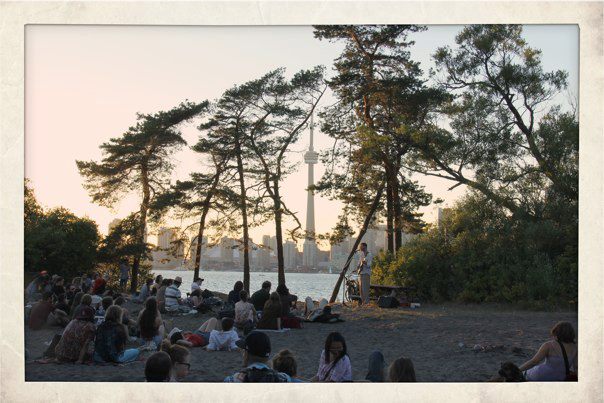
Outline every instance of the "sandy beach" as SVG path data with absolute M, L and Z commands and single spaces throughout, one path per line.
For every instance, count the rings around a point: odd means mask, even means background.
M 355 380 L 363 380 L 366 374 L 368 357 L 373 350 L 381 350 L 387 363 L 403 355 L 413 360 L 418 382 L 483 382 L 495 374 L 503 361 L 511 361 L 519 365 L 532 356 L 541 344 L 548 339 L 551 327 L 558 321 L 568 321 L 577 329 L 577 312 L 536 312 L 497 307 L 446 304 L 442 305 L 423 305 L 415 311 L 407 308 L 383 309 L 371 305 L 366 307 L 350 307 L 334 306 L 334 312 L 339 312 L 346 321 L 334 324 L 304 323 L 303 329 L 295 329 L 282 333 L 269 333 L 274 353 L 284 348 L 292 350 L 297 357 L 299 377 L 310 378 L 315 375 L 325 339 L 330 331 L 339 331 L 346 339 Z M 139 361 L 119 366 L 91 364 L 79 365 L 35 362 L 48 346 L 44 344 L 62 329 L 49 327 L 38 331 L 25 330 L 25 345 L 30 353 L 25 368 L 25 381 L 83 381 L 144 382 L 144 361 L 151 353 L 144 352 Z M 184 382 L 219 382 L 241 367 L 241 352 L 208 352 L 201 348 L 191 348 L 191 370 Z M 164 320 L 171 320 L 173 325 L 183 330 L 195 330 L 211 315 L 196 314 L 176 317 L 164 315 Z M 127 307 L 134 318 L 142 305 L 129 303 Z M 129 343 L 134 348 L 138 343 Z

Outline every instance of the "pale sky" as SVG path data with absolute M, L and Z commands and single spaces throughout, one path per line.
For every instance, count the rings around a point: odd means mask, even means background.
M 38 201 L 45 207 L 63 206 L 80 216 L 87 216 L 97 222 L 101 233 L 106 234 L 109 222 L 115 218 L 122 218 L 138 208 L 139 196 L 133 195 L 123 200 L 114 211 L 91 203 L 74 160 L 101 160 L 99 145 L 113 137 L 118 137 L 136 122 L 136 112 L 149 113 L 169 109 L 186 99 L 197 102 L 217 99 L 228 88 L 259 77 L 277 67 L 286 67 L 288 76 L 302 69 L 324 64 L 329 71 L 342 46 L 314 39 L 311 26 L 221 27 L 107 26 L 27 25 L 26 30 L 26 81 L 25 177 L 30 178 Z M 563 69 L 569 73 L 569 94 L 578 100 L 579 31 L 577 25 L 534 25 L 524 27 L 524 35 L 529 45 L 543 51 L 544 71 Z M 302 152 L 308 147 L 308 132 L 294 147 L 291 160 L 300 162 L 298 170 L 284 181 L 282 194 L 289 208 L 297 213 L 301 222 L 305 223 L 307 174 Z M 432 65 L 430 56 L 439 46 L 454 45 L 454 37 L 462 26 L 429 26 L 428 31 L 416 34 L 412 56 L 426 72 Z M 341 209 L 338 203 L 315 196 L 316 231 L 320 233 L 330 231 Z M 450 205 L 466 191 L 462 185 L 451 192 L 446 190 L 454 183 L 445 180 L 417 177 L 427 190 Z M 190 172 L 201 170 L 198 156 L 187 148 L 175 156 L 177 165 L 173 178 L 186 179 Z M 315 130 L 315 150 L 327 149 L 332 143 L 328 136 Z M 274 234 L 273 223 L 251 230 L 251 237 L 259 243 L 263 234 Z M 195 144 L 199 134 L 194 124 L 181 129 L 190 146 Z M 324 168 L 319 163 L 315 168 L 315 181 L 320 178 Z M 422 210 L 430 222 L 433 205 Z M 334 101 L 328 93 L 325 102 Z

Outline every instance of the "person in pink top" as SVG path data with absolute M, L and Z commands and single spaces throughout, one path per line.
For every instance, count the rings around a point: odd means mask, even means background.
M 318 371 L 315 377 L 312 378 L 312 381 L 319 382 L 348 382 L 352 381 L 352 372 L 351 363 L 347 353 L 346 343 L 344 338 L 339 332 L 333 332 L 328 335 L 326 340 L 324 349 L 321 354 Z

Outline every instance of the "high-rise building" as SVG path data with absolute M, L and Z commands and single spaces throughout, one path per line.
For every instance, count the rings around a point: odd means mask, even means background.
M 310 140 L 309 149 L 304 156 L 305 163 L 308 164 L 308 178 L 307 201 L 306 230 L 307 235 L 303 247 L 303 266 L 308 267 L 315 267 L 317 263 L 317 245 L 315 237 L 314 197 L 314 192 L 311 187 L 314 185 L 314 165 L 318 163 L 318 153 L 313 150 L 313 131 L 314 127 L 313 115 L 311 115 L 310 124 Z
M 283 246 L 284 260 L 284 264 L 285 268 L 295 268 L 296 264 L 297 246 L 295 242 L 288 240 Z
M 270 267 L 270 252 L 268 248 L 270 247 L 271 237 L 268 235 L 264 235 L 262 238 L 262 247 L 259 248 L 257 252 L 258 256 L 258 266 L 265 269 Z
M 157 246 L 161 249 L 169 249 L 172 247 L 171 242 L 175 240 L 177 236 L 175 230 L 171 228 L 160 228 L 157 238 Z
M 233 258 L 234 240 L 227 237 L 223 237 L 220 242 L 220 258 L 221 262 L 226 263 L 233 263 Z
M 112 232 L 111 231 L 121 223 L 121 220 L 116 218 L 111 221 L 108 226 L 108 234 Z

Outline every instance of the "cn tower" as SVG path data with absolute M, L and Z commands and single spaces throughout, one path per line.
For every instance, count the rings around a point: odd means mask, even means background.
M 314 184 L 314 166 L 318 161 L 318 153 L 313 150 L 313 134 L 314 124 L 313 115 L 311 115 L 310 126 L 310 142 L 309 149 L 304 155 L 305 164 L 308 164 L 308 179 L 307 202 L 306 229 L 306 238 L 303 247 L 303 266 L 309 268 L 316 267 L 317 261 L 317 246 L 315 238 L 314 196 L 314 192 L 311 188 Z

